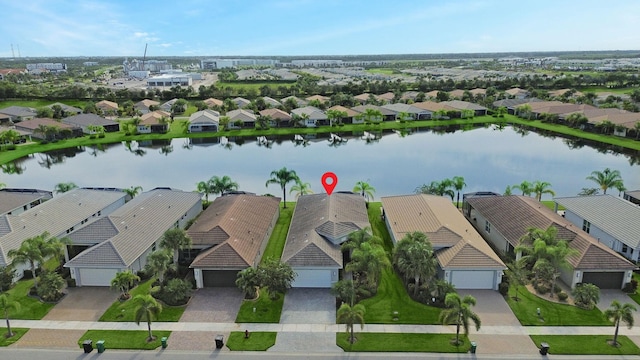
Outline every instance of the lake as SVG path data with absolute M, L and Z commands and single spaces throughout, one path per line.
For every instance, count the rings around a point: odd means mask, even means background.
M 277 184 L 264 187 L 271 171 L 285 166 L 296 171 L 303 182 L 309 182 L 314 193 L 322 191 L 320 180 L 323 172 L 332 171 L 339 177 L 336 191 L 351 190 L 357 181 L 364 180 L 376 188 L 376 197 L 411 193 L 421 184 L 462 175 L 468 185 L 463 192 L 492 191 L 502 193 L 507 185 L 518 184 L 524 180 L 532 181 L 539 180 L 550 182 L 557 196 L 574 196 L 584 187 L 596 187 L 595 183 L 584 179 L 594 170 L 602 171 L 606 167 L 619 170 L 628 189 L 640 189 L 640 152 L 634 151 L 624 154 L 610 150 L 576 145 L 576 141 L 547 136 L 510 127 L 499 128 L 490 126 L 465 131 L 453 128 L 428 131 L 423 129 L 405 136 L 390 132 L 371 142 L 355 135 L 339 145 L 329 143 L 327 138 L 310 139 L 304 144 L 294 142 L 292 137 L 270 142 L 268 146 L 260 145 L 256 138 L 232 139 L 224 146 L 219 139 L 178 139 L 140 143 L 135 142 L 109 145 L 100 150 L 93 147 L 72 149 L 46 154 L 35 154 L 18 162 L 21 174 L 0 174 L 0 181 L 12 187 L 51 189 L 58 183 L 71 181 L 81 186 L 127 187 L 140 185 L 146 190 L 161 186 L 194 191 L 197 182 L 214 176 L 228 175 L 241 186 L 239 190 L 283 196 Z M 617 195 L 617 190 L 613 189 L 609 192 Z M 548 194 L 542 199 L 552 199 Z

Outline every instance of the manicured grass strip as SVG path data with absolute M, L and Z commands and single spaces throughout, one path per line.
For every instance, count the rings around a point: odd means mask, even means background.
M 613 340 L 613 327 L 611 335 L 532 335 L 530 336 L 538 348 L 543 341 L 549 345 L 549 354 L 558 355 L 640 355 L 640 348 L 626 336 L 618 336 L 619 347 L 615 347 L 607 343 Z
M 445 353 L 465 353 L 469 351 L 470 347 L 470 343 L 466 337 L 461 335 L 460 339 L 465 341 L 459 346 L 451 345 L 451 340 L 455 339 L 455 334 L 427 334 L 405 333 L 358 333 L 357 330 L 355 336 L 357 340 L 354 344 L 349 344 L 349 339 L 350 335 L 344 332 L 336 333 L 336 344 L 345 351 L 350 352 L 422 352 Z
M 122 302 L 116 299 L 116 300 L 105 312 L 99 320 L 100 321 L 113 322 L 133 322 L 135 318 L 135 306 L 131 299 L 139 294 L 148 294 L 152 284 L 155 279 L 152 278 L 140 284 L 135 288 L 130 291 L 131 297 L 129 300 Z M 177 322 L 180 318 L 185 310 L 186 306 L 171 306 L 163 305 L 163 310 L 155 321 L 164 322 Z
M 590 310 L 584 310 L 572 305 L 555 303 L 543 299 L 531 293 L 524 287 L 520 287 L 518 293 L 519 302 L 514 300 L 515 294 L 515 287 L 509 288 L 509 295 L 506 300 L 511 309 L 522 325 L 529 326 L 608 326 L 612 325 L 598 308 Z M 537 315 L 538 307 L 544 320 L 542 322 Z
M 402 281 L 392 268 L 383 270 L 377 294 L 370 298 L 366 299 L 360 302 L 366 307 L 365 319 L 365 323 L 370 324 L 438 324 L 438 319 L 441 309 L 425 305 L 412 300 L 407 293 Z M 383 238 L 385 249 L 389 255 L 393 247 L 391 239 L 385 224 L 381 217 L 381 202 L 373 202 L 368 204 L 368 214 L 374 235 Z M 394 320 L 394 311 L 398 312 L 397 316 L 398 320 Z
M 628 294 L 630 298 L 638 304 L 640 305 L 640 288 L 638 289 L 637 289 L 635 293 L 631 294 Z M 640 282 L 640 274 L 634 272 L 633 275 L 633 279 Z
M 274 302 L 269 298 L 268 294 L 265 290 L 261 290 L 258 300 L 244 300 L 241 306 L 236 319 L 235 323 L 279 323 L 282 311 L 284 297 L 281 293 L 278 298 Z M 255 313 L 253 310 L 255 308 Z
M 36 298 L 28 296 L 29 291 L 33 284 L 33 279 L 23 280 L 17 282 L 12 289 L 6 292 L 9 296 L 9 301 L 15 301 L 20 303 L 20 310 L 17 312 L 10 312 L 10 319 L 37 320 L 41 319 L 53 308 L 55 304 L 45 303 Z
M 19 340 L 29 329 L 27 328 L 17 328 L 11 327 L 11 329 L 14 334 L 15 335 L 10 338 L 6 338 L 5 335 L 7 334 L 7 330 L 6 326 L 5 328 L 0 327 L 0 347 L 5 347 L 11 345 Z
M 552 200 L 542 200 L 541 203 L 547 207 L 552 210 L 555 210 L 555 202 Z M 558 204 L 558 210 L 565 210 L 567 209 L 563 206 Z
M 170 337 L 171 331 L 155 331 L 151 330 L 156 339 L 151 342 L 147 342 L 148 331 L 144 330 L 138 330 L 134 331 L 128 330 L 88 330 L 78 341 L 78 345 L 82 348 L 82 344 L 85 340 L 90 339 L 93 341 L 93 347 L 96 348 L 97 341 L 101 340 L 105 340 L 105 349 L 124 349 L 147 350 L 152 350 L 161 346 L 161 337 Z
M 275 345 L 277 334 L 276 332 L 250 332 L 249 338 L 245 338 L 245 332 L 231 332 L 226 345 L 231 351 L 265 351 L 274 345 Z
M 281 202 L 280 207 L 280 215 L 270 237 L 269 241 L 265 249 L 262 259 L 263 261 L 269 258 L 280 259 L 283 251 L 292 216 L 296 203 L 294 202 L 287 202 L 287 207 L 283 208 L 284 203 Z

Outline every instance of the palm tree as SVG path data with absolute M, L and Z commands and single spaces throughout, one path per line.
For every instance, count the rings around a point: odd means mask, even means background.
M 222 195 L 228 192 L 233 191 L 238 189 L 238 183 L 233 181 L 229 176 L 225 175 L 221 177 L 214 176 L 208 181 L 212 184 L 212 188 L 211 194 L 218 194 Z
M 619 186 L 618 185 L 623 183 L 619 170 L 612 170 L 606 167 L 602 172 L 598 171 L 593 171 L 590 176 L 586 177 L 587 180 L 591 180 L 597 183 L 603 191 L 604 194 L 606 194 L 608 188 Z
M 581 308 L 589 310 L 593 309 L 600 299 L 600 289 L 596 285 L 589 283 L 584 283 L 576 286 L 572 293 L 574 299 L 575 305 Z
M 367 108 L 364 113 L 363 116 L 365 122 L 368 123 L 378 123 L 382 121 L 383 119 L 383 115 L 381 111 L 376 109 Z
M 634 324 L 634 318 L 632 312 L 637 310 L 635 306 L 629 303 L 621 304 L 617 300 L 613 300 L 611 304 L 609 309 L 605 310 L 604 314 L 609 320 L 614 322 L 615 326 L 615 330 L 613 342 L 613 346 L 618 346 L 617 340 L 618 336 L 620 322 L 626 323 L 630 330 Z
M 626 191 L 627 189 L 622 182 L 621 182 L 614 185 L 614 188 L 619 191 L 619 198 L 622 194 L 622 193 Z
M 309 182 L 304 183 L 300 181 L 296 181 L 296 184 L 291 187 L 290 192 L 290 193 L 295 192 L 296 194 L 296 199 L 303 195 L 311 194 L 314 192 L 311 190 L 311 186 Z
M 152 321 L 159 315 L 162 310 L 162 306 L 149 294 L 139 294 L 134 297 L 133 301 L 136 307 L 135 314 L 135 321 L 138 326 L 141 321 L 146 321 L 148 326 L 148 333 L 149 335 L 147 341 L 150 342 L 154 340 L 151 328 Z
M 554 191 L 550 189 L 551 185 L 549 182 L 541 181 L 537 180 L 533 182 L 532 190 L 534 194 L 535 192 L 536 198 L 539 202 L 540 201 L 543 194 L 550 194 L 551 196 L 555 196 L 555 192 Z
M 55 185 L 54 190 L 57 193 L 64 193 L 77 188 L 79 187 L 74 183 L 72 182 L 67 182 L 65 183 L 59 183 Z
M 283 192 L 283 196 L 284 208 L 286 208 L 286 185 L 291 182 L 299 182 L 300 180 L 298 176 L 294 170 L 288 170 L 285 166 L 279 170 L 272 171 L 270 175 L 272 177 L 266 182 L 265 186 L 267 187 L 271 184 L 279 184 Z
M 22 242 L 19 248 L 10 250 L 7 254 L 12 260 L 11 264 L 15 267 L 18 264 L 29 264 L 33 276 L 35 289 L 37 289 L 37 283 L 36 270 L 37 264 L 43 264 L 45 256 L 42 251 L 44 244 L 44 242 L 41 236 L 37 236 L 32 238 L 27 239 Z
M 252 267 L 249 267 L 237 273 L 238 274 L 235 283 L 238 288 L 245 294 L 245 298 L 249 298 L 252 299 L 256 297 L 256 287 L 259 286 L 258 275 L 256 268 Z
M 525 180 L 520 184 L 514 185 L 513 184 L 512 189 L 517 189 L 521 191 L 523 196 L 530 196 L 533 192 L 533 184 Z
M 360 246 L 354 249 L 351 256 L 351 260 L 345 268 L 346 271 L 351 271 L 360 273 L 366 275 L 368 283 L 372 287 L 376 285 L 383 269 L 390 266 L 390 261 L 383 247 L 369 242 L 362 242 Z
M 213 184 L 209 181 L 201 181 L 197 183 L 197 187 L 196 191 L 201 192 L 199 193 L 204 193 L 205 197 L 205 203 L 209 203 L 208 198 L 209 194 L 213 192 Z
M 403 239 L 399 241 L 397 245 L 394 249 L 393 258 L 395 266 L 406 278 L 413 277 L 414 283 L 414 295 L 417 295 L 421 279 L 430 279 L 436 274 L 437 261 L 433 255 L 433 249 L 426 235 L 420 231 L 406 234 Z
M 455 345 L 460 345 L 461 343 L 459 339 L 460 327 L 463 327 L 465 335 L 468 335 L 469 329 L 469 320 L 473 321 L 477 330 L 479 330 L 481 325 L 481 321 L 478 315 L 471 310 L 471 306 L 476 306 L 476 299 L 470 295 L 466 295 L 462 300 L 457 293 L 450 293 L 446 295 L 445 301 L 445 305 L 447 308 L 440 313 L 439 320 L 443 325 L 455 323 L 456 327 L 456 336 Z
M 147 260 L 146 267 L 148 271 L 156 275 L 160 284 L 161 292 L 164 287 L 165 272 L 171 268 L 172 260 L 172 253 L 168 250 L 162 250 L 153 252 L 147 256 Z
M 374 199 L 375 189 L 374 187 L 373 187 L 368 183 L 364 181 L 357 181 L 352 191 L 356 193 L 360 193 L 365 199 L 368 202 Z
M 464 177 L 460 176 L 454 176 L 451 180 L 451 181 L 453 188 L 457 191 L 456 207 L 459 208 L 459 198 L 460 192 L 462 189 L 468 185 L 465 182 Z
M 337 312 L 337 321 L 342 322 L 346 324 L 346 330 L 349 334 L 350 331 L 350 342 L 352 345 L 355 341 L 354 332 L 354 326 L 356 323 L 360 324 L 362 330 L 364 326 L 364 317 L 366 309 L 363 304 L 357 304 L 352 307 L 352 306 L 346 303 L 343 303 Z
M 140 277 L 134 274 L 130 271 L 124 271 L 116 274 L 116 275 L 111 281 L 111 288 L 117 289 L 122 292 L 120 298 L 124 300 L 130 298 L 129 290 L 134 286 L 137 281 L 140 281 Z
M 172 228 L 164 233 L 160 243 L 160 246 L 165 249 L 172 251 L 173 255 L 173 264 L 178 265 L 179 253 L 180 250 L 190 249 L 192 246 L 192 240 L 187 234 L 185 230 L 178 228 Z
M 330 126 L 333 126 L 334 123 L 339 120 L 347 117 L 348 115 L 346 112 L 334 109 L 331 109 L 326 111 L 327 118 L 328 118 L 330 122 Z
M 124 192 L 131 198 L 133 198 L 139 194 L 143 189 L 141 186 L 131 186 L 131 187 L 127 189 L 123 189 L 123 193 Z
M 9 318 L 9 311 L 15 311 L 15 312 L 19 311 L 21 307 L 19 302 L 11 300 L 6 292 L 0 295 L 0 309 L 4 310 L 5 320 L 6 318 L 7 333 L 5 337 L 8 338 L 12 337 L 14 335 L 11 329 Z

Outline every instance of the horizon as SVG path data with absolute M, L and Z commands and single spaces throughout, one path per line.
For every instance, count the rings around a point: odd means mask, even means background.
M 83 57 L 142 57 L 148 43 L 147 57 L 257 57 L 364 56 L 420 54 L 464 54 L 617 51 L 635 51 L 640 41 L 640 33 L 635 29 L 640 21 L 640 1 L 622 0 L 607 4 L 594 0 L 581 1 L 578 9 L 575 4 L 542 0 L 531 6 L 518 6 L 504 0 L 438 0 L 427 3 L 419 0 L 406 0 L 400 5 L 391 6 L 383 0 L 354 1 L 326 0 L 274 0 L 238 2 L 186 0 L 177 5 L 166 1 L 153 2 L 154 7 L 142 2 L 130 3 L 123 0 L 60 0 L 56 1 L 34 0 L 25 4 L 1 0 L 3 4 L 3 21 L 0 25 L 0 33 L 4 41 L 0 43 L 0 58 Z

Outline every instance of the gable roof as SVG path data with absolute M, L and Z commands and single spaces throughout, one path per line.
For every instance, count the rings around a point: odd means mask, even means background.
M 36 109 L 27 107 L 17 106 L 10 106 L 0 110 L 0 113 L 5 114 L 10 116 L 25 117 L 29 117 L 36 116 L 37 112 Z
M 525 95 L 525 96 L 529 94 L 529 91 L 519 88 L 515 87 L 517 88 L 512 88 L 505 91 L 505 93 L 506 93 L 512 96 Z
M 254 122 L 256 121 L 256 117 L 254 113 L 250 111 L 242 109 L 238 109 L 227 112 L 226 115 L 232 122 L 238 120 L 240 120 L 244 122 Z
M 202 101 L 209 107 L 214 106 L 223 106 L 224 102 L 221 100 L 214 98 L 209 98 Z
M 173 228 L 192 208 L 201 203 L 201 194 L 196 192 L 186 192 L 178 190 L 158 188 L 141 194 L 107 216 L 117 232 L 114 236 L 114 228 L 104 221 L 91 223 L 80 230 L 96 239 L 109 238 L 96 245 L 85 250 L 65 264 L 65 267 L 104 267 L 117 268 L 128 267 L 149 249 L 153 243 L 159 240 L 166 230 Z M 81 234 L 73 234 L 74 238 L 79 238 Z
M 280 198 L 267 196 L 261 196 L 246 194 L 234 194 L 217 197 L 206 210 L 202 212 L 187 232 L 195 245 L 208 245 L 212 247 L 198 255 L 191 265 L 192 268 L 211 267 L 245 267 L 252 266 L 267 236 L 270 232 L 274 219 L 278 217 Z
M 289 99 L 293 99 L 297 104 L 299 106 L 305 106 L 309 103 L 307 101 L 298 97 L 294 96 L 289 96 L 284 98 L 283 97 L 280 101 L 283 105 Z
M 452 108 L 460 110 L 487 110 L 487 108 L 483 106 L 473 103 L 465 101 L 457 100 L 454 100 L 450 101 L 446 101 L 441 103 Z
M 504 269 L 505 265 L 499 257 L 457 209 L 453 205 L 449 199 L 444 197 L 424 194 L 415 194 L 402 196 L 382 197 L 382 204 L 387 221 L 396 241 L 400 241 L 406 234 L 417 231 L 425 233 L 436 251 L 436 257 L 442 268 L 471 268 Z
M 420 102 L 412 104 L 413 106 L 426 110 L 434 112 L 443 110 L 447 111 L 452 110 L 456 110 L 456 109 L 450 106 L 449 106 L 443 102 L 424 101 L 425 102 Z
M 579 251 L 578 255 L 569 257 L 568 261 L 574 269 L 623 269 L 627 270 L 636 268 L 633 264 L 574 225 L 533 198 L 513 195 L 511 196 L 477 197 L 467 199 L 467 203 L 491 223 L 492 229 L 496 229 L 511 245 L 517 246 L 530 227 L 545 229 L 553 225 L 558 231 L 558 238 L 569 242 L 570 247 Z
M 65 112 L 69 113 L 73 113 L 77 114 L 82 113 L 83 110 L 79 108 L 71 106 L 58 102 L 52 104 L 47 106 L 49 108 L 53 108 L 53 106 L 60 106 L 61 109 Z
M 56 127 L 60 129 L 73 129 L 74 126 L 67 124 L 61 122 L 50 118 L 32 118 L 34 119 L 24 120 L 20 122 L 15 125 L 17 129 L 23 129 L 32 131 L 36 131 L 41 126 L 49 126 Z
M 311 106 L 304 106 L 306 107 L 297 108 L 292 110 L 292 114 L 300 115 L 304 114 L 308 115 L 310 119 L 327 119 L 327 117 L 325 113 L 321 110 L 315 107 Z
M 111 120 L 105 118 L 91 113 L 86 114 L 81 114 L 69 117 L 62 119 L 62 122 L 65 123 L 80 126 L 96 125 L 101 126 L 115 125 L 119 124 L 118 122 Z
M 396 115 L 396 111 L 391 110 L 380 106 L 369 104 L 365 104 L 367 105 L 359 105 L 351 108 L 351 109 L 360 113 L 365 113 L 367 109 L 371 109 L 380 111 L 381 112 L 383 116 L 389 116 Z
M 343 106 L 340 105 L 336 105 L 331 107 L 327 110 L 335 110 L 339 111 L 344 112 L 347 114 L 347 117 L 354 117 L 360 114 L 359 112 L 353 110 Z
M 240 108 L 244 107 L 250 104 L 251 102 L 251 101 L 245 98 L 239 97 L 237 97 L 231 100 Z
M 293 267 L 318 266 L 337 267 L 342 269 L 343 263 L 340 243 L 345 241 L 348 235 L 353 232 L 370 226 L 366 208 L 364 198 L 358 194 L 337 192 L 329 196 L 325 193 L 300 196 L 295 208 L 281 260 Z
M 102 100 L 95 104 L 96 107 L 104 110 L 105 109 L 115 111 L 117 111 L 119 107 L 117 103 L 115 102 L 110 101 L 106 100 Z
M 2 215 L 15 210 L 36 201 L 43 200 L 47 200 L 52 198 L 52 193 L 48 191 L 32 189 L 9 189 L 5 188 L 0 190 L 0 215 Z M 1 232 L 0 236 L 2 236 Z
M 212 110 L 206 109 L 201 111 L 196 112 L 190 115 L 189 120 L 190 124 L 201 123 L 215 123 L 215 124 L 219 123 L 219 116 L 220 116 L 219 112 Z
M 592 224 L 627 245 L 633 248 L 638 248 L 640 245 L 640 207 L 628 201 L 618 197 L 607 194 L 606 195 L 584 196 L 555 198 L 554 201 Z
M 266 96 L 264 96 L 263 99 L 265 103 L 274 107 L 282 105 L 283 104 L 279 101 L 273 98 Z
M 291 115 L 282 110 L 275 108 L 270 108 L 268 109 L 264 109 L 259 112 L 261 116 L 268 116 L 275 120 L 287 121 L 291 120 Z
M 149 109 L 150 106 L 158 106 L 160 103 L 157 101 L 149 99 L 144 99 L 134 104 L 134 108 L 139 109 Z
M 396 104 L 391 104 L 383 105 L 382 107 L 398 113 L 404 112 L 410 114 L 418 114 L 431 113 L 431 111 L 417 107 L 412 105 L 400 103 L 394 103 Z
M 160 120 L 163 118 L 168 119 L 171 117 L 171 114 L 165 111 L 159 110 L 155 110 L 155 111 L 145 114 L 140 117 L 141 121 L 140 124 L 143 125 L 155 125 L 160 124 Z
M 313 95 L 306 98 L 306 100 L 310 102 L 310 101 L 317 100 L 321 103 L 322 103 L 326 102 L 330 100 L 330 98 L 325 96 L 319 95 Z

